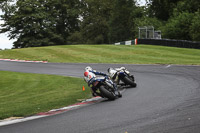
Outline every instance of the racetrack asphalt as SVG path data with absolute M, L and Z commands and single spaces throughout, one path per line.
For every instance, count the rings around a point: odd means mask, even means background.
M 88 106 L 65 112 L 56 115 L 19 123 L 0 127 L 0 133 L 76 133 L 153 133 L 200 133 L 200 66 L 189 66 L 167 65 L 138 65 L 116 64 L 107 64 L 57 63 L 49 63 L 45 64 L 41 63 L 24 63 L 0 61 L 0 70 L 7 71 L 11 71 L 31 73 L 51 74 L 78 77 L 83 77 L 84 68 L 88 65 L 99 71 L 106 72 L 107 68 L 112 67 L 119 67 L 124 66 L 135 76 L 138 87 L 126 89 L 123 94 L 123 97 L 114 101 L 103 100 L 102 102 Z

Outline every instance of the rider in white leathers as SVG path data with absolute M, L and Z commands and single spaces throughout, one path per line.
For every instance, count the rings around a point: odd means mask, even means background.
M 119 84 L 119 80 L 117 75 L 117 71 L 118 72 L 122 70 L 126 70 L 126 68 L 125 67 L 121 67 L 119 68 L 114 68 L 116 69 L 112 68 L 108 68 L 108 72 L 110 77 L 115 83 Z

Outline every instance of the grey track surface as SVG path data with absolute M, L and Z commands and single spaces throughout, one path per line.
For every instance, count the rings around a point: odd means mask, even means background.
M 59 114 L 47 117 L 10 125 L 0 127 L 0 133 L 76 133 L 126 133 L 124 132 L 133 133 L 200 133 L 200 66 L 183 66 L 151 65 L 131 65 L 109 64 L 69 64 L 49 63 L 45 64 L 39 63 L 26 63 L 8 62 L 0 61 L 0 70 L 33 73 L 51 74 L 69 76 L 82 77 L 84 68 L 88 65 L 92 66 L 95 69 L 105 72 L 108 67 L 118 67 L 123 66 L 127 67 L 130 72 L 134 74 L 138 85 L 137 88 L 132 88 L 128 89 L 123 93 L 123 97 L 114 101 L 107 101 L 105 100 L 99 103 L 69 111 Z

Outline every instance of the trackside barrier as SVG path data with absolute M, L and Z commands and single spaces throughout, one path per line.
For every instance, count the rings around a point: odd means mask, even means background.
M 189 48 L 200 49 L 200 42 L 190 41 L 184 40 L 180 40 L 164 39 L 138 39 L 137 42 L 137 44 L 145 44 L 156 45 L 165 46 L 176 47 L 185 48 Z
M 116 43 L 114 44 L 117 45 L 132 45 L 136 44 L 137 41 L 135 40 L 130 40 L 128 41 L 124 41 Z

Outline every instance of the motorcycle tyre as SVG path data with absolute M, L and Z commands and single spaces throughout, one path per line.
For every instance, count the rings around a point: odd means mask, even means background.
M 113 92 L 110 92 L 106 89 L 105 88 L 103 85 L 101 86 L 100 86 L 99 90 L 103 96 L 109 99 L 110 100 L 115 100 L 116 98 Z
M 136 87 L 138 85 L 128 77 L 126 75 L 123 79 L 124 83 L 133 87 Z

